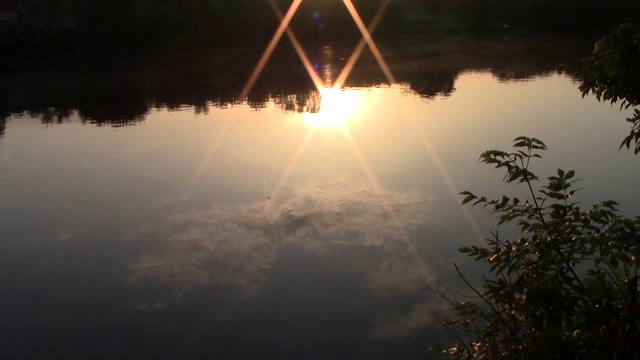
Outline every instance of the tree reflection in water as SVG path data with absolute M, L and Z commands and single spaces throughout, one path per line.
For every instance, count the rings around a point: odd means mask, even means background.
M 295 54 L 276 52 L 246 98 L 240 97 L 253 56 L 249 53 L 234 53 L 224 60 L 207 58 L 183 64 L 161 64 L 139 68 L 69 74 L 35 74 L 23 76 L 8 76 L 2 83 L 7 85 L 0 89 L 0 113 L 4 122 L 12 114 L 28 114 L 42 119 L 43 123 L 61 123 L 76 112 L 83 122 L 97 125 L 125 126 L 141 122 L 153 108 L 181 109 L 186 106 L 206 113 L 208 106 L 225 107 L 246 103 L 253 108 L 260 109 L 273 102 L 288 111 L 318 112 L 317 90 Z M 502 81 L 521 81 L 554 73 L 562 73 L 573 76 L 584 52 L 582 44 L 552 44 L 535 53 L 528 53 L 531 44 L 498 43 L 484 46 L 463 43 L 448 49 L 404 45 L 391 49 L 385 56 L 398 83 L 405 85 L 411 92 L 426 98 L 450 95 L 455 89 L 455 82 L 460 74 L 471 71 L 489 71 Z M 386 80 L 374 58 L 365 52 L 343 86 L 348 87 L 366 87 L 386 84 Z M 333 46 L 331 64 L 326 64 L 336 73 L 340 70 L 351 51 L 349 47 Z M 318 52 L 319 62 L 326 61 L 321 48 Z

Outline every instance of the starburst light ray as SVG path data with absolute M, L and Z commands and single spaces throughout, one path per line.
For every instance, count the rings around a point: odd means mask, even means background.
M 286 33 L 295 49 L 303 64 L 303 65 L 311 78 L 317 90 L 320 91 L 323 86 L 323 82 L 315 70 L 304 50 L 297 38 L 295 34 L 288 25 L 286 28 Z M 284 20 L 284 16 L 278 6 L 275 2 L 275 0 L 270 0 L 270 3 L 275 13 L 282 23 Z
M 364 37 L 359 41 L 359 42 L 346 64 L 334 83 L 334 88 L 342 88 L 348 77 L 367 44 L 367 42 Z M 371 22 L 368 28 L 368 33 L 373 33 L 378 25 L 383 16 L 386 11 L 391 0 L 386 0 L 380 7 Z
M 460 192 L 457 188 L 436 150 L 424 130 L 417 121 L 414 116 L 408 116 L 412 124 L 437 168 L 440 174 L 445 182 L 450 193 L 456 202 L 458 201 Z M 466 206 L 460 206 L 462 212 L 468 224 L 471 228 L 479 243 L 486 246 L 486 242 L 481 230 L 477 222 Z
M 244 88 L 241 94 L 242 99 L 246 97 L 253 87 L 258 77 L 264 68 L 264 67 L 271 56 L 277 44 L 288 27 L 302 0 L 294 0 L 286 14 L 283 18 L 277 30 L 255 68 Z
M 384 189 L 380 184 L 368 163 L 362 155 L 360 150 L 347 129 L 343 127 L 342 131 L 344 136 L 351 148 L 353 153 L 361 167 L 374 191 L 383 202 L 383 206 L 388 214 L 390 215 L 397 227 L 401 239 L 405 245 L 419 273 L 425 276 L 430 276 L 429 281 L 434 281 L 428 268 L 419 253 L 415 244 L 408 235 L 402 223 L 398 218 L 389 203 L 385 193 Z
M 281 191 L 296 167 L 308 144 L 310 140 L 318 129 L 310 128 L 305 137 L 302 141 L 296 152 L 289 163 L 286 168 L 273 191 L 270 196 L 271 200 L 265 208 L 264 213 L 267 217 L 272 207 Z
M 292 19 L 301 4 L 302 0 L 294 0 L 285 16 L 274 0 L 270 0 L 270 4 L 281 22 L 277 30 L 259 61 L 242 91 L 242 98 L 246 97 L 253 87 L 257 79 L 266 65 L 282 35 L 286 32 L 310 77 L 318 90 L 324 86 L 297 38 L 289 26 Z M 368 45 L 375 58 L 388 81 L 392 84 L 397 83 L 377 46 L 372 38 L 371 34 L 376 28 L 385 12 L 391 0 L 384 0 L 367 29 L 364 24 L 356 8 L 353 4 L 351 0 L 343 0 L 344 4 L 362 35 L 362 37 L 349 60 L 338 78 L 334 83 L 334 88 L 341 88 L 349 75 L 362 52 L 365 45 Z
M 370 33 L 364 24 L 357 10 L 353 4 L 351 0 L 343 0 L 343 4 L 344 3 L 365 40 L 387 79 L 391 84 L 395 84 L 396 81 L 377 46 L 373 40 Z
M 227 119 L 222 128 L 217 135 L 195 173 L 187 188 L 182 196 L 179 201 L 177 208 L 178 213 L 189 198 L 190 198 L 194 190 L 200 181 L 204 172 L 211 161 L 211 160 L 217 149 L 220 145 L 227 132 L 231 122 L 231 120 Z
M 270 0 L 270 5 L 281 22 L 279 27 L 255 69 L 243 92 L 246 96 L 254 84 L 257 78 L 264 68 L 276 45 L 281 38 L 284 32 L 286 32 L 311 79 L 319 92 L 325 87 L 293 31 L 289 25 L 302 0 L 296 0 L 290 7 L 287 14 L 283 16 L 282 12 L 274 0 Z M 390 0 L 385 0 L 370 23 L 369 28 L 365 27 L 361 18 L 351 0 L 343 0 L 343 2 L 360 31 L 363 37 L 351 56 L 346 66 L 342 71 L 338 79 L 334 84 L 333 88 L 341 88 L 363 50 L 365 45 L 368 45 L 387 79 L 392 84 L 396 82 L 374 41 L 370 34 L 375 30 L 387 8 Z M 351 147 L 354 154 L 374 189 L 386 204 L 387 211 L 394 217 L 404 240 L 413 253 L 417 254 L 415 247 L 411 246 L 410 242 L 402 225 L 384 199 L 384 191 L 347 131 L 343 127 L 342 132 Z M 271 195 L 272 200 L 265 209 L 265 214 L 269 213 L 277 197 L 293 172 L 306 148 L 316 129 L 311 128 L 301 143 L 293 157 L 287 166 Z M 421 273 L 426 267 L 423 263 L 420 267 Z

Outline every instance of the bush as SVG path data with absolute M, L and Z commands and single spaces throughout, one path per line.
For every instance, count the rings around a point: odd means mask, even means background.
M 540 157 L 539 152 L 547 149 L 543 142 L 534 138 L 518 137 L 513 144 L 515 151 L 510 153 L 497 150 L 485 151 L 479 161 L 506 169 L 505 182 L 520 182 L 528 188 L 531 198 L 524 200 L 506 197 L 490 200 L 465 191 L 463 203 L 485 206 L 500 215 L 499 223 L 517 222 L 523 236 L 516 239 L 501 239 L 496 232 L 485 247 L 462 247 L 459 251 L 489 266 L 489 272 L 477 289 L 458 272 L 477 296 L 477 301 L 459 302 L 455 293 L 440 293 L 453 305 L 457 317 L 447 323 L 457 335 L 457 341 L 449 348 L 441 351 L 457 359 L 630 359 L 640 357 L 637 341 L 640 337 L 640 311 L 638 297 L 638 280 L 640 252 L 640 218 L 630 220 L 618 214 L 615 201 L 604 201 L 583 212 L 572 198 L 575 193 L 575 172 L 558 170 L 537 193 L 534 188 L 537 177 L 529 168 L 531 160 Z
M 580 87 L 583 97 L 593 93 L 599 100 L 614 103 L 620 102 L 621 108 L 636 107 L 640 105 L 640 26 L 632 23 L 627 23 L 618 27 L 597 42 L 592 56 L 584 59 L 582 75 L 583 81 Z M 631 132 L 622 142 L 620 146 L 630 148 L 632 140 L 635 144 L 634 151 L 635 155 L 640 152 L 640 109 L 636 108 L 633 115 L 626 120 L 631 124 Z

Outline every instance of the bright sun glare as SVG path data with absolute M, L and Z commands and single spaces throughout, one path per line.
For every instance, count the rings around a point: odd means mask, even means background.
M 256 80 L 262 71 L 282 36 L 286 33 L 320 95 L 321 103 L 318 113 L 302 113 L 302 120 L 309 125 L 310 129 L 286 168 L 272 193 L 274 200 L 282 190 L 304 153 L 306 147 L 318 128 L 336 127 L 340 129 L 376 193 L 385 201 L 385 192 L 351 136 L 346 124 L 357 116 L 363 116 L 362 91 L 342 88 L 365 47 L 369 48 L 385 76 L 389 84 L 393 85 L 397 83 L 371 35 L 392 0 L 382 0 L 379 9 L 367 28 L 351 0 L 342 0 L 357 27 L 361 31 L 362 38 L 352 53 L 341 72 L 334 82 L 332 88 L 325 88 L 323 79 L 321 79 L 289 25 L 303 0 L 293 0 L 287 12 L 283 13 L 275 0 L 269 0 L 275 14 L 280 20 L 279 26 L 253 71 L 242 92 L 243 97 L 248 96 Z M 420 134 L 431 156 L 438 166 L 439 171 L 447 182 L 453 196 L 457 197 L 458 192 L 421 126 L 414 122 L 416 129 Z M 428 273 L 426 266 L 418 254 L 416 247 L 405 232 L 403 225 L 387 203 L 385 207 L 397 224 L 403 240 L 416 261 L 421 273 Z M 472 216 L 465 210 L 465 214 L 474 229 L 479 229 Z M 273 200 L 265 208 L 265 214 L 269 214 Z M 481 242 L 483 238 L 480 232 L 476 231 Z
M 360 94 L 358 90 L 328 88 L 324 88 L 320 90 L 321 101 L 319 113 L 307 113 L 303 114 L 303 118 L 306 123 L 315 128 L 330 127 L 344 127 L 347 121 L 355 117 L 360 109 Z

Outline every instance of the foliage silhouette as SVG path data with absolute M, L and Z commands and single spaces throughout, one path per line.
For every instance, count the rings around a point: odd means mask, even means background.
M 604 201 L 583 212 L 571 198 L 575 193 L 575 172 L 559 169 L 537 193 L 532 184 L 539 179 L 529 168 L 530 160 L 541 157 L 538 152 L 548 149 L 543 142 L 535 138 L 517 137 L 513 145 L 516 151 L 511 153 L 497 150 L 486 151 L 480 157 L 480 161 L 508 170 L 503 181 L 525 183 L 532 199 L 523 201 L 505 196 L 491 201 L 465 190 L 462 203 L 480 204 L 500 215 L 499 224 L 517 221 L 523 237 L 504 240 L 496 232 L 488 242 L 488 247 L 463 247 L 458 250 L 475 260 L 490 263 L 489 276 L 484 276 L 480 289 L 473 286 L 457 268 L 459 274 L 480 301 L 459 302 L 455 292 L 441 293 L 452 305 L 458 316 L 446 324 L 456 329 L 457 341 L 450 347 L 441 351 L 457 359 L 568 358 L 578 359 L 593 358 L 636 359 L 640 357 L 640 348 L 634 343 L 640 336 L 640 307 L 638 281 L 640 254 L 640 216 L 630 220 L 618 214 L 615 201 Z M 584 60 L 580 90 L 585 97 L 592 92 L 598 100 L 621 104 L 621 109 L 640 105 L 640 27 L 632 23 L 625 23 L 597 42 L 592 56 Z M 635 143 L 634 153 L 640 152 L 640 110 L 636 108 L 632 117 L 627 119 L 632 125 L 631 133 L 620 144 L 630 149 L 631 141 Z
M 583 76 L 583 82 L 580 88 L 584 97 L 592 92 L 601 101 L 608 101 L 612 104 L 620 102 L 620 108 L 636 107 L 633 115 L 626 120 L 631 124 L 631 132 L 621 143 L 620 148 L 625 147 L 630 148 L 632 140 L 635 144 L 634 153 L 638 154 L 640 150 L 640 108 L 636 108 L 640 105 L 640 26 L 632 23 L 627 23 L 618 27 L 597 42 L 592 56 L 584 59 Z
M 277 27 L 279 20 L 271 10 L 268 0 L 245 0 L 221 1 L 199 0 L 122 0 L 100 1 L 72 0 L 9 0 L 9 7 L 18 15 L 15 21 L 0 22 L 0 44 L 13 48 L 1 61 L 15 66 L 35 67 L 41 61 L 50 62 L 62 54 L 69 55 L 58 62 L 101 62 L 146 56 L 164 56 L 184 51 L 225 48 L 235 46 L 264 46 Z M 615 7 L 604 1 L 592 0 L 459 0 L 455 1 L 433 0 L 416 0 L 412 1 L 390 1 L 387 10 L 375 32 L 376 37 L 395 39 L 399 36 L 414 36 L 422 38 L 434 32 L 461 32 L 467 34 L 483 33 L 567 35 L 581 36 L 601 34 L 616 24 L 637 19 L 637 0 L 617 0 Z M 297 35 L 305 42 L 331 43 L 357 39 L 361 36 L 341 1 L 304 0 L 291 24 Z M 352 0 L 364 21 L 368 23 L 377 11 L 381 1 Z M 284 12 L 291 4 L 292 0 L 274 0 Z M 24 62 L 25 55 L 29 56 L 29 62 Z
M 458 301 L 456 292 L 440 292 L 452 305 L 458 317 L 447 322 L 457 335 L 457 341 L 450 347 L 441 351 L 457 359 L 567 359 L 604 358 L 627 359 L 638 358 L 640 350 L 635 343 L 640 336 L 640 305 L 638 297 L 638 281 L 640 254 L 640 217 L 628 219 L 618 214 L 615 201 L 603 201 L 584 211 L 571 199 L 575 192 L 575 172 L 559 170 L 536 192 L 533 184 L 539 179 L 529 168 L 531 160 L 540 157 L 539 151 L 548 150 L 543 142 L 535 138 L 519 137 L 514 140 L 514 152 L 495 150 L 485 151 L 479 161 L 507 170 L 504 181 L 521 183 L 527 187 L 531 198 L 522 200 L 505 196 L 491 201 L 465 190 L 463 203 L 486 206 L 500 216 L 498 224 L 516 222 L 522 233 L 521 238 L 503 239 L 495 232 L 486 247 L 460 247 L 459 252 L 489 265 L 489 276 L 484 276 L 480 288 L 475 287 L 458 271 L 460 275 L 477 296 L 477 301 Z
M 3 77 L 4 87 L 0 88 L 0 119 L 7 120 L 11 115 L 27 114 L 42 118 L 43 122 L 61 123 L 76 114 L 87 123 L 118 126 L 126 124 L 138 124 L 152 108 L 179 109 L 189 105 L 203 110 L 210 106 L 225 107 L 238 103 L 249 72 L 262 53 L 243 49 L 230 52 L 213 52 L 203 56 L 187 56 L 179 59 L 126 65 L 121 68 L 100 70 L 80 69 L 73 72 L 45 72 Z M 518 81 L 560 73 L 574 77 L 580 63 L 580 55 L 589 49 L 589 44 L 569 42 L 549 43 L 523 42 L 506 46 L 499 42 L 464 42 L 448 43 L 429 47 L 407 46 L 398 58 L 390 57 L 389 61 L 398 82 L 406 84 L 411 93 L 427 98 L 451 95 L 455 90 L 455 84 L 460 74 L 470 71 L 490 71 L 499 81 Z M 267 65 L 247 99 L 251 106 L 257 108 L 265 107 L 269 99 L 294 95 L 306 98 L 314 93 L 315 87 L 295 54 L 281 54 Z M 344 85 L 351 87 L 376 86 L 387 81 L 372 56 L 364 54 Z M 342 57 L 351 55 L 352 47 L 333 47 L 334 58 L 326 60 L 311 52 L 313 61 L 338 69 L 343 65 Z

